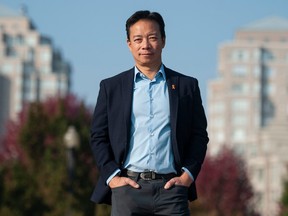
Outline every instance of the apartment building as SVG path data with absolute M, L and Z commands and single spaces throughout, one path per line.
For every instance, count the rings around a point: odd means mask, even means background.
M 208 110 L 210 145 L 210 154 L 216 154 L 225 145 L 232 147 L 235 151 L 243 156 L 246 161 L 249 174 L 255 193 L 255 201 L 257 209 L 262 215 L 270 216 L 277 215 L 279 208 L 279 200 L 281 196 L 283 181 L 288 175 L 287 169 L 288 159 L 288 49 L 288 20 L 277 17 L 270 17 L 257 21 L 240 28 L 236 31 L 234 39 L 224 43 L 219 46 L 219 62 L 218 69 L 219 73 L 216 79 L 209 82 L 208 99 Z
M 38 31 L 30 18 L 26 15 L 24 11 L 14 11 L 0 4 L 0 104 L 0 135 L 4 133 L 6 119 L 14 119 L 22 108 L 26 102 L 46 100 L 47 97 L 62 96 L 66 95 L 70 89 L 70 77 L 71 71 L 69 63 L 65 61 L 60 51 L 56 49 L 51 38 L 43 35 Z

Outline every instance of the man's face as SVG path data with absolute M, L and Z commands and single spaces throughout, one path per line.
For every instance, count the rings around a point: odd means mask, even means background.
M 151 67 L 149 68 L 158 67 L 162 63 L 161 54 L 163 49 L 165 45 L 165 39 L 161 37 L 159 26 L 157 22 L 150 20 L 144 19 L 140 20 L 130 27 L 130 40 L 127 41 L 128 46 L 135 60 L 136 66 L 141 67 Z

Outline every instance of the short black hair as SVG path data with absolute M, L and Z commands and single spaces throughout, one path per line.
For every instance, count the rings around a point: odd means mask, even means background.
M 157 23 L 158 23 L 161 35 L 162 38 L 166 38 L 165 29 L 165 24 L 163 19 L 161 15 L 157 12 L 151 12 L 148 10 L 143 10 L 135 12 L 132 16 L 131 16 L 127 19 L 126 24 L 126 29 L 127 39 L 130 40 L 130 27 L 140 20 L 142 19 L 146 19 L 154 21 Z

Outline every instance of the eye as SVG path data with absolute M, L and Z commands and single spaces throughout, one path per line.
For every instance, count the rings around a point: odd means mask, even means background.
M 134 41 L 136 43 L 141 43 L 142 39 L 140 38 L 135 38 Z
M 149 39 L 151 41 L 157 41 L 159 39 L 155 36 L 150 36 Z

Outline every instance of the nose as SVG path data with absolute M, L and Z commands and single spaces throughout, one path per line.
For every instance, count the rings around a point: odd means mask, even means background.
M 150 43 L 148 39 L 149 38 L 145 38 L 144 40 L 143 38 L 142 44 L 142 48 L 145 49 L 149 49 L 150 47 Z

